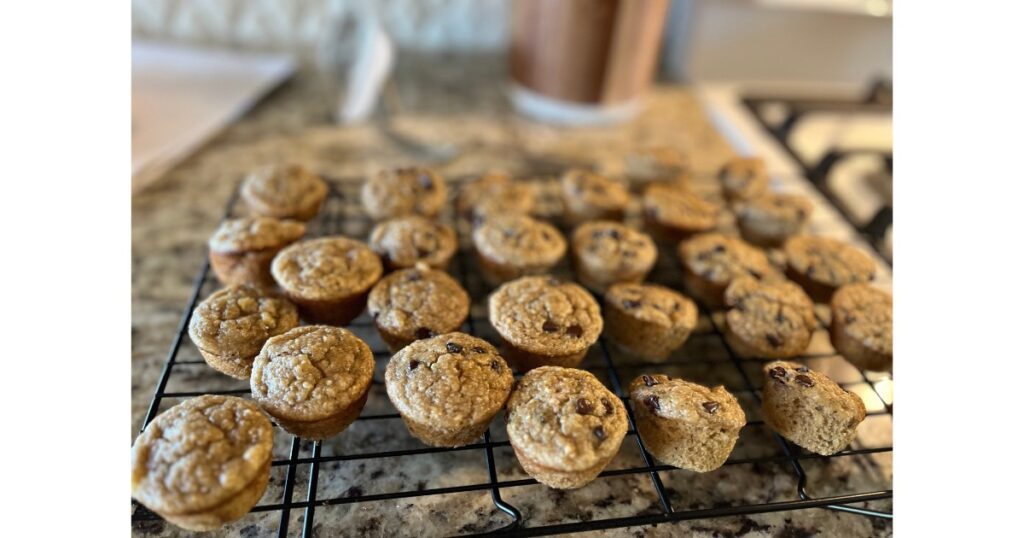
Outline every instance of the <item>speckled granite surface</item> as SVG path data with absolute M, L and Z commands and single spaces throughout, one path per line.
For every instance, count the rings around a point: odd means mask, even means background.
M 329 101 L 314 77 L 301 77 L 288 84 L 133 201 L 132 439 L 140 426 L 197 271 L 205 254 L 205 240 L 216 226 L 237 179 L 252 166 L 283 160 L 300 160 L 332 178 L 355 178 L 382 166 L 430 160 L 371 125 L 339 129 L 328 122 Z M 459 158 L 436 164 L 445 175 L 456 177 L 493 169 L 518 171 L 584 159 L 613 172 L 627 154 L 647 146 L 672 146 L 687 152 L 697 173 L 714 171 L 732 152 L 707 121 L 694 98 L 685 88 L 658 88 L 650 97 L 646 111 L 632 123 L 613 128 L 566 131 L 529 123 L 510 114 L 500 91 L 505 63 L 499 58 L 412 58 L 404 56 L 397 89 L 402 111 L 393 120 L 394 129 L 417 140 L 446 143 L 458 148 Z M 488 482 L 487 468 L 481 450 L 404 456 L 386 459 L 358 459 L 360 452 L 422 448 L 398 420 L 362 420 L 323 446 L 323 454 L 346 457 L 320 466 L 316 498 L 339 498 Z M 319 536 L 447 535 L 492 530 L 508 523 L 510 518 L 494 508 L 488 489 L 470 492 L 318 507 L 313 532 Z M 560 492 L 535 484 L 503 489 L 503 498 L 521 510 L 529 526 L 658 513 L 660 505 L 648 474 L 626 474 L 604 478 L 578 491 Z M 612 536 L 884 536 L 892 534 L 891 522 L 828 510 L 814 509 L 603 531 Z M 796 477 L 785 462 L 738 463 L 704 475 L 681 471 L 659 473 L 676 510 L 796 499 Z M 891 454 L 883 453 L 824 460 L 804 459 L 808 491 L 814 496 L 891 489 Z M 714 344 L 713 334 L 695 335 L 684 351 L 709 362 L 660 370 L 710 383 L 741 384 L 740 374 L 715 362 L 728 360 Z M 199 363 L 178 365 L 168 391 L 245 387 Z M 279 511 L 254 513 L 210 535 L 221 536 L 277 535 Z M 745 428 L 734 458 L 764 459 L 780 450 L 762 425 Z M 891 417 L 879 414 L 866 420 L 856 447 L 890 446 Z M 499 481 L 526 478 L 507 446 L 494 452 Z M 175 536 L 188 534 L 157 519 L 132 523 L 133 535 Z M 631 435 L 609 469 L 622 469 L 643 464 Z M 286 466 L 273 467 L 270 487 L 259 504 L 280 503 Z M 375 383 L 364 414 L 392 413 L 382 385 Z M 310 466 L 298 465 L 293 500 L 305 500 Z M 858 382 L 857 373 L 841 362 L 825 366 L 838 381 Z M 291 439 L 279 433 L 274 458 L 286 459 Z M 301 534 L 303 512 L 291 510 L 289 535 Z M 750 421 L 761 418 L 750 393 L 743 400 Z M 178 360 L 199 360 L 198 353 L 186 343 Z M 357 331 L 379 349 L 379 340 L 368 327 Z M 497 422 L 490 428 L 495 440 L 504 440 L 504 429 Z M 892 501 L 877 501 L 869 506 L 891 511 Z M 308 457 L 312 446 L 303 442 L 300 457 Z M 601 359 L 593 352 L 588 364 L 599 366 Z M 819 331 L 817 345 L 827 346 L 827 338 Z

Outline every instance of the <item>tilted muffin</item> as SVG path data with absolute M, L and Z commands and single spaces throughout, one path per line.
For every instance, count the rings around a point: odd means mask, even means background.
M 269 480 L 273 446 L 273 429 L 270 420 L 251 402 L 237 397 L 217 395 L 205 395 L 185 400 L 157 416 L 134 442 L 131 450 L 132 482 L 132 498 L 175 525 L 191 531 L 209 531 L 239 519 L 247 513 L 263 495 Z
M 506 356 L 521 372 L 547 365 L 575 367 L 582 361 L 591 345 L 596 342 L 603 328 L 599 305 L 591 295 L 579 285 L 546 276 L 529 276 L 504 284 L 491 295 L 488 302 L 490 321 L 506 344 Z
M 436 269 L 446 269 L 458 246 L 458 240 L 455 231 L 449 226 L 434 222 L 421 216 L 412 215 L 384 221 L 376 225 L 369 236 L 369 247 L 380 256 L 387 270 L 413 267 L 421 261 Z
M 322 325 L 298 327 L 268 340 L 254 362 L 250 382 L 252 397 L 285 430 L 306 439 L 325 439 L 341 432 L 357 418 L 366 401 L 374 369 L 373 353 L 367 344 L 347 329 Z
M 283 220 L 267 217 L 250 217 L 225 220 L 209 239 L 209 256 L 211 268 L 220 282 L 226 285 L 252 284 L 271 287 L 274 283 L 270 270 L 270 266 L 274 256 L 284 247 L 302 238 L 307 230 L 303 223 L 291 220 Z
M 629 389 L 637 429 L 645 446 L 658 460 L 673 466 L 699 472 L 706 472 L 719 468 L 726 462 L 738 439 L 740 430 L 746 423 L 746 417 L 737 399 L 722 386 L 712 388 L 662 375 L 644 375 L 637 378 L 630 384 Z
M 660 237 L 673 240 L 683 239 L 697 233 L 710 231 L 717 226 L 718 217 L 721 210 L 720 206 L 677 184 L 655 183 L 648 186 L 644 192 L 643 201 L 645 221 L 648 227 Z
M 379 257 L 363 243 L 346 237 L 336 236 L 302 241 L 285 248 L 274 259 L 272 265 L 272 275 L 289 299 L 297 304 L 301 317 L 308 322 L 341 325 L 347 324 L 361 313 L 365 306 L 369 290 L 379 279 L 384 271 Z
M 299 325 L 299 317 L 295 305 L 285 299 L 255 287 L 243 285 L 227 287 L 216 292 L 200 303 L 193 312 L 189 324 L 189 336 L 207 363 L 213 368 L 234 378 L 249 379 L 254 358 L 258 355 L 263 345 L 269 338 L 286 332 Z
M 507 174 L 495 172 L 487 174 L 476 180 L 462 185 L 460 189 L 456 204 L 459 215 L 474 221 L 481 221 L 492 216 L 502 214 L 512 214 L 529 215 L 535 206 L 535 195 L 530 184 L 513 179 Z
M 876 267 L 875 261 L 871 257 L 854 247 L 835 239 L 824 237 L 803 235 L 793 237 L 786 241 L 783 247 L 787 262 L 786 276 L 801 285 L 811 298 L 818 302 L 828 302 L 836 289 L 843 285 L 873 280 Z
M 455 331 L 461 328 L 469 313 L 470 299 L 466 291 L 448 274 L 439 270 L 432 270 L 422 264 L 416 268 L 400 270 L 386 276 L 371 290 L 368 301 L 368 310 L 383 340 L 393 353 L 414 341 Z
M 781 279 L 780 275 L 763 252 L 738 238 L 726 236 L 719 233 L 710 233 L 696 236 L 680 244 L 678 248 L 683 270 L 682 279 L 688 293 L 711 308 L 721 308 L 724 304 L 724 291 L 733 279 L 743 276 L 747 276 L 766 281 Z
M 863 283 L 846 285 L 838 289 L 831 299 L 832 324 L 830 329 L 831 341 L 836 350 L 850 362 L 861 369 L 876 371 L 885 371 L 891 369 L 893 356 L 892 303 L 891 295 Z
M 755 198 L 765 193 L 768 189 L 768 175 L 764 161 L 759 158 L 736 158 L 726 163 L 720 171 L 719 176 L 723 195 L 728 201 L 733 202 Z
M 570 169 L 561 176 L 560 184 L 566 222 L 572 224 L 598 219 L 621 220 L 623 216 L 630 197 L 627 187 L 623 184 L 598 174 L 582 169 Z
M 512 388 L 513 377 L 510 369 L 494 347 L 485 341 L 463 333 L 454 332 L 423 340 L 416 341 L 392 357 L 387 366 L 385 380 L 388 396 L 412 434 L 425 443 L 433 446 L 452 447 L 467 445 L 481 438 L 494 416 L 503 408 Z
M 642 282 L 653 267 L 657 257 L 657 248 L 654 242 L 648 235 L 612 221 L 594 221 L 583 224 L 575 229 L 572 236 L 572 257 L 578 279 L 583 285 L 599 293 L 603 293 L 609 285 L 619 282 Z
M 727 289 L 725 295 L 726 308 L 724 334 L 727 343 L 739 354 L 744 357 L 777 359 L 799 356 L 807 347 L 815 328 L 814 305 L 800 287 L 787 281 L 760 282 L 752 278 L 744 277 L 733 280 Z
M 472 236 L 478 257 L 483 278 L 492 287 L 525 275 L 533 275 L 546 273 L 562 259 L 566 250 L 566 241 L 560 232 L 551 225 L 527 216 L 506 214 L 493 217 L 488 219 L 474 230 Z
M 576 369 L 547 366 L 535 369 L 522 377 L 509 398 L 506 419 L 507 434 L 514 452 L 522 468 L 539 482 L 556 489 L 577 489 L 594 480 L 617 454 L 628 427 L 627 415 L 623 403 L 591 373 Z
M 786 239 L 803 231 L 809 219 L 813 207 L 809 199 L 801 195 L 767 193 L 752 199 L 738 202 L 735 208 L 738 227 L 744 239 L 755 245 L 765 247 L 780 247 Z
M 664 362 L 672 352 L 682 346 L 696 326 L 698 314 L 696 305 L 689 299 L 671 289 L 653 284 L 621 283 L 612 286 L 605 295 L 604 312 L 605 332 L 615 344 L 631 355 L 650 362 Z
M 303 166 L 295 164 L 266 167 L 250 173 L 242 183 L 240 197 L 253 215 L 283 219 L 310 220 L 317 214 L 328 192 L 328 186 L 318 175 Z
M 777 361 L 764 365 L 765 381 L 762 396 L 762 413 L 768 426 L 779 434 L 805 449 L 825 456 L 837 453 L 850 444 L 855 437 L 857 427 L 866 417 L 866 408 L 860 397 L 842 388 L 824 374 L 810 370 L 805 366 L 789 362 Z
M 361 189 L 361 200 L 368 215 L 375 220 L 382 220 L 409 215 L 420 215 L 426 217 L 434 217 L 439 213 L 446 201 L 447 195 L 447 187 L 443 177 L 431 169 L 419 167 L 408 167 L 382 170 L 366 181 Z

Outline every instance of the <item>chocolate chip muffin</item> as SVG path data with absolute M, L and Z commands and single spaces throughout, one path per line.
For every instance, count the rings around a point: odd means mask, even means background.
M 262 286 L 272 286 L 274 282 L 270 270 L 270 266 L 274 256 L 284 247 L 302 238 L 307 230 L 303 223 L 291 220 L 282 220 L 266 217 L 250 217 L 225 220 L 209 239 L 209 256 L 211 268 L 218 279 L 225 285 L 252 284 Z
M 726 342 L 740 355 L 744 357 L 778 359 L 798 356 L 807 348 L 815 327 L 813 304 L 800 287 L 787 281 L 761 282 L 749 277 L 743 277 L 734 280 L 726 290 L 725 299 L 727 309 L 723 331 Z
M 365 307 L 367 295 L 370 289 L 381 277 L 384 269 L 380 260 L 363 242 L 340 236 L 335 236 L 302 241 L 285 248 L 274 258 L 271 269 L 273 277 L 289 299 L 298 305 L 300 315 L 306 322 L 339 325 L 346 324 L 359 315 Z
M 328 186 L 317 174 L 298 164 L 286 164 L 286 165 L 265 167 L 250 173 L 242 183 L 240 197 L 253 216 L 259 216 L 306 221 L 312 219 L 318 212 L 328 192 Z
M 736 158 L 726 163 L 720 171 L 719 176 L 723 195 L 730 203 L 755 198 L 768 191 L 768 175 L 764 161 L 759 158 Z
M 547 366 L 531 371 L 521 378 L 509 399 L 506 418 L 506 424 L 509 441 L 522 468 L 539 482 L 556 489 L 577 489 L 594 480 L 618 452 L 628 426 L 627 414 L 621 401 L 592 374 L 581 370 Z
M 393 353 L 414 341 L 458 330 L 467 318 L 470 306 L 470 299 L 466 291 L 451 277 L 445 272 L 431 269 L 422 264 L 415 268 L 397 271 L 385 277 L 371 290 L 368 302 L 368 310 L 383 340 Z
M 522 215 L 505 214 L 496 216 L 487 220 L 474 230 L 472 236 L 478 257 L 483 278 L 492 287 L 525 275 L 543 274 L 551 270 L 564 256 L 566 249 L 566 242 L 560 232 L 550 224 Z
M 320 325 L 298 327 L 268 340 L 254 362 L 250 382 L 252 397 L 284 429 L 303 438 L 320 440 L 336 435 L 349 426 L 357 417 L 365 404 L 374 369 L 373 355 L 369 346 L 351 332 L 342 328 Z
M 494 347 L 485 341 L 463 333 L 453 332 L 424 340 L 417 341 L 404 348 L 389 361 L 385 374 L 385 380 L 388 396 L 412 434 L 429 446 L 456 447 L 472 443 L 481 438 L 493 418 L 504 406 L 513 385 L 513 377 L 510 369 Z
M 679 184 L 653 183 L 646 188 L 643 198 L 644 215 L 646 224 L 657 237 L 669 240 L 677 240 L 684 239 L 698 233 L 710 231 L 716 227 L 721 207 L 717 204 L 702 197 Z
M 560 183 L 563 204 L 565 211 L 564 215 L 566 223 L 573 225 L 594 219 L 622 220 L 630 196 L 627 187 L 623 184 L 596 173 L 581 169 L 570 169 L 561 176 Z
M 740 430 L 746 423 L 746 417 L 737 399 L 722 386 L 712 388 L 662 375 L 644 375 L 635 379 L 629 386 L 630 398 L 638 431 L 645 446 L 658 460 L 673 466 L 699 472 L 706 472 L 719 468 L 726 462 L 738 439 Z
M 668 288 L 652 284 L 620 283 L 612 286 L 604 296 L 605 334 L 619 347 L 632 356 L 651 362 L 664 362 L 672 352 L 683 345 L 697 324 L 697 307 L 691 300 Z
M 297 309 L 291 302 L 261 289 L 244 285 L 227 287 L 216 292 L 200 303 L 193 312 L 189 324 L 189 336 L 205 360 L 213 368 L 236 379 L 249 379 L 253 361 L 269 338 L 286 332 L 300 324 Z
M 546 365 L 575 366 L 581 362 L 590 346 L 596 342 L 603 328 L 599 305 L 591 295 L 579 285 L 546 276 L 528 276 L 502 285 L 489 297 L 489 319 L 506 344 L 506 356 L 521 372 Z
M 891 370 L 893 354 L 892 298 L 889 294 L 863 283 L 846 285 L 839 288 L 832 298 L 831 303 L 832 321 L 830 331 L 832 344 L 849 362 L 862 369 L 877 371 Z
M 529 215 L 535 206 L 535 195 L 530 184 L 525 182 L 512 179 L 509 175 L 498 172 L 487 174 L 476 180 L 462 185 L 460 189 L 456 204 L 459 215 L 478 223 L 491 216 L 503 214 L 512 214 Z
M 411 215 L 388 220 L 377 224 L 371 232 L 369 239 L 369 247 L 380 256 L 387 270 L 392 270 L 413 267 L 418 263 L 423 262 L 434 268 L 446 269 L 458 246 L 458 240 L 455 231 L 449 226 L 437 223 L 416 215 Z
M 762 399 L 762 413 L 768 426 L 797 445 L 821 455 L 833 455 L 849 445 L 855 437 L 857 427 L 866 417 L 866 409 L 860 397 L 842 388 L 824 374 L 810 370 L 805 366 L 789 362 L 778 361 L 764 365 L 765 381 Z
M 131 450 L 132 484 L 132 498 L 175 525 L 191 531 L 209 531 L 242 518 L 262 496 L 269 481 L 273 444 L 273 429 L 270 421 L 253 402 L 232 396 L 204 395 L 186 400 L 158 415 L 135 441 Z
M 780 247 L 786 239 L 801 232 L 808 222 L 812 209 L 811 201 L 802 195 L 766 193 L 754 198 L 738 202 L 734 207 L 738 226 L 743 238 L 752 244 L 763 247 Z
M 724 291 L 732 280 L 741 276 L 747 276 L 766 281 L 781 279 L 780 275 L 763 252 L 738 238 L 726 236 L 719 233 L 710 233 L 696 236 L 680 244 L 678 249 L 683 269 L 682 279 L 688 293 L 711 308 L 721 308 L 724 304 Z
M 408 167 L 382 170 L 366 181 L 361 189 L 361 200 L 368 215 L 375 220 L 382 220 L 409 215 L 420 215 L 426 217 L 434 217 L 439 213 L 447 199 L 447 186 L 442 176 L 431 169 L 419 167 Z
M 576 228 L 572 236 L 572 257 L 577 277 L 582 284 L 598 293 L 603 293 L 609 285 L 619 282 L 642 282 L 653 267 L 657 257 L 657 248 L 654 242 L 648 235 L 612 221 L 592 221 L 584 224 Z
M 818 302 L 828 302 L 836 289 L 847 284 L 872 281 L 874 277 L 876 265 L 872 258 L 854 247 L 832 238 L 803 235 L 793 237 L 786 241 L 783 248 L 787 259 L 787 267 L 786 276 L 801 285 L 812 299 Z

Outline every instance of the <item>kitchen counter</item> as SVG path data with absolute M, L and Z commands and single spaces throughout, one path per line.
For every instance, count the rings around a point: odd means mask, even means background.
M 503 97 L 504 59 L 493 57 L 422 57 L 404 54 L 400 60 L 389 125 L 402 136 L 388 136 L 373 124 L 340 128 L 330 124 L 330 95 L 316 75 L 302 75 L 280 87 L 252 111 L 132 200 L 132 438 L 137 435 L 205 251 L 205 242 L 218 223 L 238 179 L 253 166 L 296 160 L 337 181 L 353 181 L 380 167 L 430 162 L 449 178 L 471 176 L 492 169 L 516 173 L 541 163 L 594 162 L 611 173 L 621 169 L 625 155 L 652 146 L 673 146 L 687 154 L 696 173 L 711 174 L 734 153 L 707 120 L 696 97 L 685 87 L 658 86 L 650 95 L 645 111 L 633 121 L 619 127 L 567 130 L 532 123 L 512 115 Z M 423 535 L 483 531 L 508 522 L 493 506 L 488 490 L 476 492 L 340 505 L 317 509 L 315 533 L 388 536 L 405 531 Z M 455 454 L 329 463 L 321 467 L 319 497 L 365 494 L 486 481 L 486 470 L 473 451 L 472 462 Z M 535 485 L 504 490 L 505 498 L 523 510 L 530 524 L 620 517 L 659 509 L 647 475 L 637 474 L 606 479 L 574 492 L 562 492 Z M 836 535 L 873 536 L 892 534 L 891 522 L 831 510 L 813 509 L 607 531 L 609 535 L 786 536 Z M 728 498 L 752 502 L 791 500 L 797 487 L 791 471 L 775 464 L 733 465 L 711 478 L 684 472 L 661 473 L 677 507 L 709 507 Z M 828 495 L 834 486 L 860 488 L 862 483 L 891 480 L 891 454 L 883 454 L 878 468 L 866 469 L 861 457 L 806 462 L 813 494 Z M 399 421 L 373 421 L 344 433 L 326 452 L 415 447 Z M 277 511 L 252 514 L 212 535 L 261 536 L 276 533 Z M 133 534 L 169 536 L 188 534 L 160 520 L 133 523 Z M 454 146 L 456 157 L 440 159 L 409 144 L 408 140 Z M 508 453 L 497 457 L 500 477 L 524 477 Z M 264 503 L 278 501 L 284 467 L 275 467 Z M 298 467 L 295 500 L 304 499 L 308 468 Z M 300 533 L 302 510 L 292 510 L 290 534 Z M 285 458 L 288 446 L 280 433 L 276 455 Z M 869 506 L 891 511 L 892 501 L 877 501 Z M 197 383 L 209 372 L 196 373 Z

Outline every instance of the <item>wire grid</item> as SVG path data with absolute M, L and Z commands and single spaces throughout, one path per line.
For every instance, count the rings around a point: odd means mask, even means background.
M 891 476 L 883 477 L 884 488 L 813 496 L 808 490 L 807 462 L 859 457 L 858 466 L 866 472 L 878 472 L 872 455 L 892 453 L 892 445 L 851 448 L 827 457 L 807 452 L 769 431 L 759 416 L 761 368 L 764 360 L 739 357 L 725 342 L 720 331 L 721 313 L 710 313 L 701 306 L 699 326 L 683 349 L 664 364 L 643 364 L 620 354 L 602 336 L 580 367 L 601 377 L 625 403 L 630 423 L 618 460 L 633 442 L 641 457 L 632 464 L 618 465 L 614 460 L 596 481 L 631 475 L 647 475 L 657 498 L 651 509 L 631 515 L 534 525 L 522 509 L 502 497 L 512 489 L 538 484 L 520 471 L 522 478 L 501 478 L 495 452 L 508 452 L 505 458 L 513 460 L 507 439 L 493 439 L 504 435 L 503 425 L 498 417 L 479 442 L 459 448 L 436 448 L 418 444 L 418 448 L 323 454 L 323 442 L 305 442 L 292 435 L 285 459 L 274 458 L 272 468 L 285 467 L 280 500 L 267 502 L 268 492 L 252 512 L 279 512 L 277 536 L 314 536 L 317 510 L 324 507 L 476 492 L 490 496 L 498 519 L 480 533 L 510 533 L 527 536 L 565 533 L 697 519 L 824 507 L 879 518 L 891 518 L 893 514 L 868 508 L 865 502 L 892 499 Z M 791 498 L 766 502 L 719 501 L 710 506 L 673 506 L 673 489 L 666 486 L 662 477 L 681 472 L 686 479 L 698 475 L 656 462 L 636 433 L 632 410 L 625 388 L 630 380 L 644 373 L 666 373 L 708 385 L 723 384 L 745 404 L 748 420 L 736 449 L 724 467 L 777 465 L 790 470 L 797 483 Z M 475 452 L 486 468 L 486 480 L 446 487 L 426 487 L 422 482 L 414 489 L 368 494 L 354 486 L 339 495 L 317 496 L 322 467 L 401 457 L 439 457 L 457 452 L 465 463 Z M 192 346 L 186 334 L 191 313 L 199 301 L 219 286 L 206 262 L 195 279 L 192 294 L 181 318 L 143 427 L 161 411 L 187 398 L 204 394 L 248 395 L 248 388 L 226 388 L 221 381 L 195 390 L 196 380 L 183 370 L 190 367 L 210 370 L 201 359 L 179 359 L 183 346 Z M 319 216 L 308 224 L 309 237 L 338 234 L 364 238 L 372 225 L 358 203 L 358 182 L 333 180 L 330 194 Z M 448 270 L 459 279 L 474 301 L 463 331 L 498 342 L 486 316 L 487 287 L 481 280 L 463 228 L 460 249 Z M 816 362 L 814 368 L 840 361 L 846 378 L 836 380 L 863 396 L 877 397 L 866 418 L 892 415 L 891 397 L 875 386 L 888 380 L 854 369 L 829 347 L 818 353 L 810 353 L 795 360 Z M 381 369 L 391 355 L 375 333 L 371 319 L 364 313 L 347 327 L 370 343 L 378 363 L 372 390 L 383 388 Z M 679 289 L 679 269 L 674 252 L 662 250 L 649 280 Z M 775 452 L 742 456 L 744 436 L 756 429 Z M 366 409 L 356 422 L 401 421 L 397 413 L 368 413 Z M 133 501 L 133 523 L 156 520 L 159 516 Z M 294 492 L 301 483 L 299 467 L 308 465 L 305 500 L 294 500 Z M 717 345 L 704 351 L 692 351 L 695 343 L 705 341 Z M 224 218 L 235 215 L 236 192 L 229 202 Z M 571 277 L 569 266 L 564 262 L 553 272 Z M 187 385 L 194 390 L 169 389 L 170 383 Z M 518 470 L 516 462 L 505 461 L 506 467 Z M 827 327 L 827 322 L 819 312 L 819 325 Z M 456 528 L 444 534 L 467 534 Z M 226 376 L 211 378 L 226 382 Z M 309 456 L 302 455 L 306 444 Z

